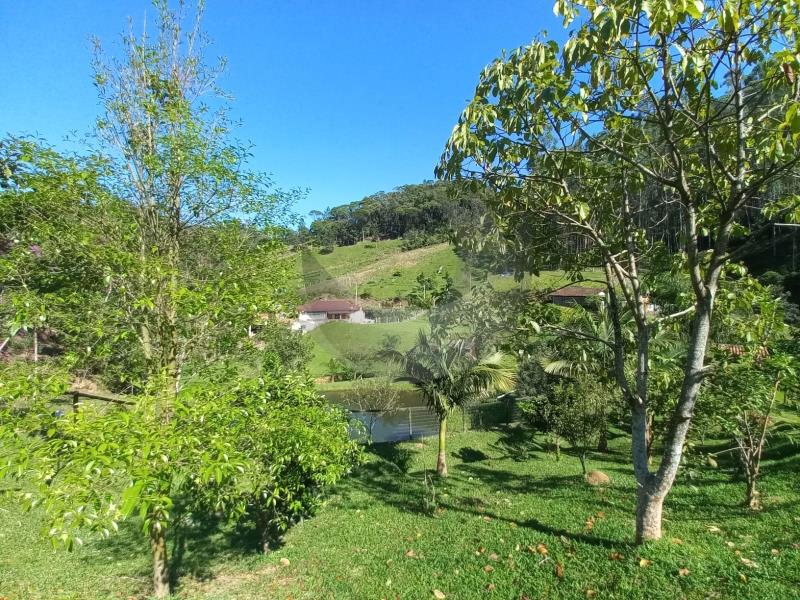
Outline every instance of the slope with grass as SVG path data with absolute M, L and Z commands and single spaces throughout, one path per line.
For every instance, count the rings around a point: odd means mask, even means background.
M 443 482 L 427 477 L 435 466 L 435 443 L 386 445 L 369 448 L 368 461 L 336 490 L 316 516 L 294 527 L 286 536 L 284 546 L 266 557 L 254 555 L 256 540 L 249 531 L 230 531 L 206 517 L 187 531 L 173 550 L 178 598 L 206 600 L 402 598 L 431 599 L 437 589 L 448 599 L 592 598 L 649 599 L 754 598 L 770 600 L 797 598 L 800 587 L 800 492 L 795 481 L 800 459 L 796 446 L 772 447 L 764 471 L 765 510 L 754 514 L 742 507 L 743 483 L 732 480 L 732 462 L 716 470 L 700 466 L 684 469 L 678 484 L 665 505 L 665 539 L 642 547 L 633 546 L 634 481 L 629 469 L 629 439 L 621 434 L 612 441 L 612 453 L 590 455 L 590 466 L 609 473 L 613 483 L 606 489 L 590 488 L 582 481 L 578 460 L 566 453 L 560 462 L 531 443 L 531 434 L 518 428 L 450 435 L 451 477 Z M 0 593 L 10 598 L 92 600 L 123 597 L 143 598 L 149 586 L 146 541 L 129 522 L 119 536 L 67 553 L 52 551 L 36 534 L 41 524 L 36 515 L 22 515 L 16 506 L 3 506 L 0 515 Z
M 346 357 L 349 352 L 370 353 L 377 353 L 383 340 L 388 336 L 397 336 L 398 340 L 397 350 L 404 351 L 411 348 L 415 342 L 420 329 L 426 329 L 428 325 L 427 319 L 421 318 L 395 323 L 355 324 L 344 322 L 331 322 L 323 324 L 307 334 L 314 342 L 313 355 L 308 367 L 312 377 L 322 377 L 328 373 L 328 365 L 331 359 Z
M 336 247 L 331 253 L 321 254 L 317 249 L 303 253 L 299 258 L 300 278 L 299 284 L 301 295 L 307 298 L 328 294 L 350 296 L 355 296 L 357 286 L 359 295 L 365 294 L 376 299 L 383 300 L 404 297 L 412 288 L 419 273 L 432 274 L 441 268 L 446 270 L 455 278 L 457 286 L 462 286 L 464 265 L 448 243 L 438 244 L 408 251 L 401 251 L 402 240 L 387 240 L 376 242 L 363 242 L 350 246 Z

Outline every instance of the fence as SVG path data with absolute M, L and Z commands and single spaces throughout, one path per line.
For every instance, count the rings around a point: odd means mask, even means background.
M 350 410 L 352 417 L 362 423 L 368 439 L 374 442 L 392 442 L 438 435 L 438 421 L 436 415 L 424 406 L 398 408 L 388 411 Z M 495 401 L 482 403 L 453 411 L 448 419 L 448 432 L 464 432 L 470 430 L 508 424 L 518 420 L 519 410 L 514 399 L 504 399 Z M 354 429 L 353 434 L 359 435 L 358 431 Z
M 77 411 L 81 404 L 83 399 L 95 400 L 110 404 L 116 405 L 133 406 L 135 403 L 129 400 L 126 400 L 124 396 L 114 394 L 72 389 L 62 396 L 63 399 L 71 402 L 72 412 Z

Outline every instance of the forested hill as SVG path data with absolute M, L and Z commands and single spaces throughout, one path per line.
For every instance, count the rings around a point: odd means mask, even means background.
M 314 219 L 309 229 L 301 228 L 300 235 L 318 246 L 346 246 L 369 238 L 379 240 L 404 238 L 410 246 L 418 247 L 445 240 L 447 232 L 478 221 L 484 212 L 484 204 L 477 195 L 468 195 L 449 184 L 438 182 L 426 182 L 418 184 L 405 185 L 389 192 L 379 192 L 358 201 L 312 213 Z

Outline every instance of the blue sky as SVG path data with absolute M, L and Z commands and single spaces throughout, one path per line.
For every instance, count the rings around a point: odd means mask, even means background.
M 308 0 L 302 1 L 208 0 L 204 27 L 214 41 L 210 58 L 225 55 L 230 65 L 221 83 L 234 97 L 234 116 L 243 123 L 236 136 L 254 144 L 252 168 L 271 173 L 279 186 L 310 188 L 308 198 L 295 208 L 301 213 L 357 200 L 374 192 L 433 178 L 433 169 L 455 121 L 474 89 L 480 70 L 503 50 L 527 43 L 543 29 L 562 37 L 561 23 L 553 17 L 551 0 L 489 2 L 474 0 Z M 71 132 L 87 132 L 99 109 L 91 80 L 89 35 L 96 35 L 112 51 L 131 16 L 136 24 L 153 11 L 145 0 L 0 1 L 0 134 L 36 134 L 58 145 Z

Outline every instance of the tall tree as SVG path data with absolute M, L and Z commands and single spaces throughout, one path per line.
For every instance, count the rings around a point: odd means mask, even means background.
M 631 410 L 633 468 L 637 483 L 636 541 L 661 538 L 662 505 L 675 480 L 703 378 L 707 372 L 706 355 L 719 283 L 732 263 L 748 249 L 748 243 L 732 248 L 733 239 L 748 232 L 741 216 L 775 180 L 794 172 L 800 160 L 800 44 L 797 37 L 799 3 L 795 0 L 557 0 L 554 9 L 567 26 L 577 21 L 577 29 L 562 49 L 553 41 L 539 40 L 493 62 L 482 73 L 475 94 L 452 133 L 438 169 L 440 177 L 472 179 L 497 191 L 488 200 L 497 224 L 527 257 L 526 269 L 535 272 L 545 264 L 562 264 L 573 271 L 596 262 L 604 265 L 614 337 L 615 378 Z M 649 354 L 653 330 L 669 320 L 692 320 L 679 397 L 672 412 L 658 469 L 650 471 L 647 457 Z M 686 310 L 655 315 L 648 304 L 648 273 L 670 270 L 691 280 L 692 303 Z M 678 212 L 682 229 L 680 253 L 670 256 L 658 252 L 662 245 L 646 232 L 652 216 L 669 208 Z M 796 196 L 769 198 L 750 230 L 755 234 L 768 218 L 798 219 L 800 210 Z M 634 316 L 636 340 L 631 378 L 625 368 L 628 357 L 619 316 L 626 310 Z M 575 254 L 575 240 L 585 240 L 585 251 Z
M 496 352 L 481 358 L 471 340 L 464 338 L 445 339 L 440 336 L 433 338 L 420 331 L 416 345 L 405 354 L 390 350 L 383 355 L 398 362 L 403 371 L 402 379 L 409 381 L 419 390 L 425 402 L 436 415 L 438 422 L 438 440 L 437 475 L 447 477 L 446 449 L 447 419 L 454 408 L 464 406 L 470 401 L 512 389 L 516 379 L 515 366 L 509 356 Z

